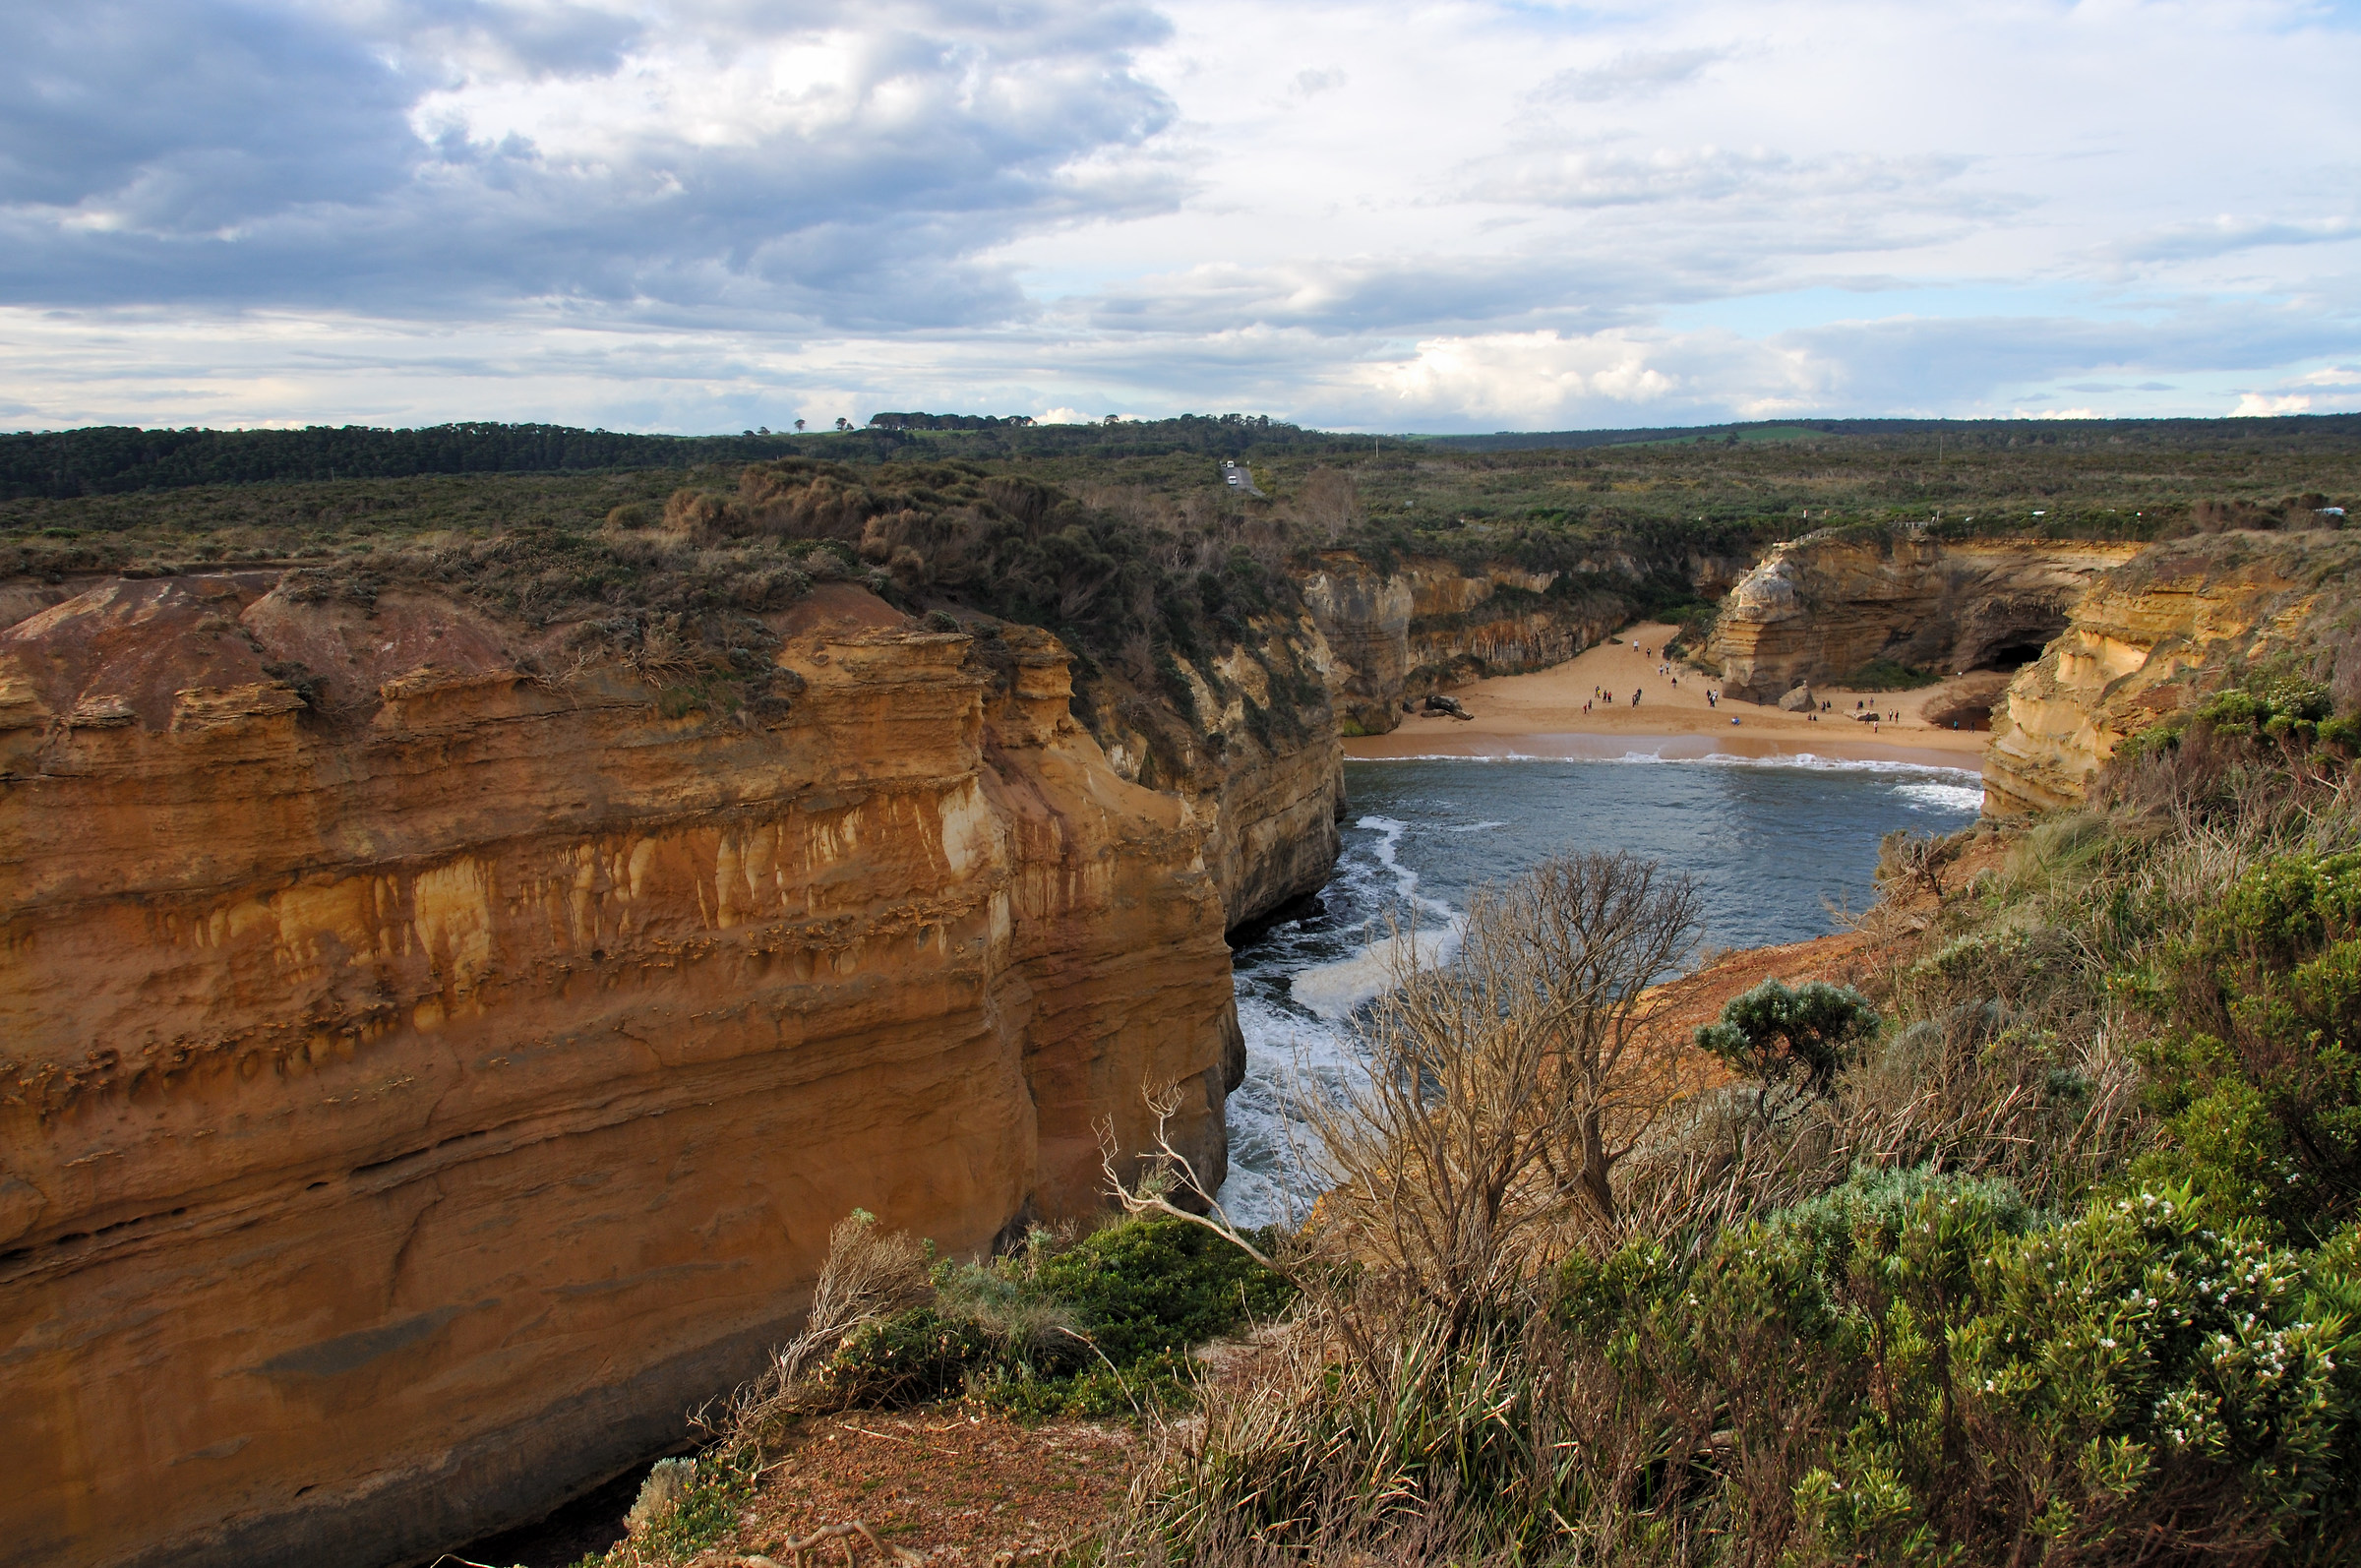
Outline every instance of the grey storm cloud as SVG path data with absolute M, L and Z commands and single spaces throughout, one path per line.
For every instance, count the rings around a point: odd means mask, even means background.
M 1126 53 L 1163 36 L 1163 19 L 1140 5 L 716 7 L 703 37 L 709 48 L 810 29 L 858 32 L 855 81 L 824 112 L 745 137 L 645 134 L 596 158 L 556 152 L 523 136 L 476 137 L 464 123 L 421 124 L 422 104 L 473 65 L 515 78 L 608 78 L 644 38 L 640 24 L 587 8 L 421 3 L 375 12 L 366 30 L 297 6 L 199 0 L 191 4 L 11 9 L 0 31 L 0 300 L 21 304 L 313 304 L 431 315 L 489 300 L 535 296 L 885 329 L 1005 318 L 1026 308 L 1008 277 L 969 258 L 1028 226 L 1170 205 L 1178 189 L 1144 178 L 1120 193 L 1075 190 L 1060 171 L 1099 151 L 1135 145 L 1170 120 L 1170 101 L 1126 68 Z

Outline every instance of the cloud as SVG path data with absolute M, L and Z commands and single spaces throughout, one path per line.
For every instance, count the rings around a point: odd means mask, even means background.
M 2306 413 L 2312 410 L 2314 399 L 2307 394 L 2271 395 L 2250 392 L 2241 394 L 2237 403 L 2229 412 L 2230 417 L 2265 417 Z
M 2110 248 L 2111 255 L 2128 262 L 2184 261 L 2210 259 L 2267 247 L 2338 244 L 2361 239 L 2361 225 L 2348 215 L 2339 215 L 2300 222 L 2241 219 L 2223 215 L 2204 224 L 2175 227 Z
M 1651 94 L 1695 81 L 1711 66 L 1729 57 L 1730 51 L 1716 47 L 1700 47 L 1676 50 L 1626 52 L 1602 67 L 1562 71 L 1548 78 L 1534 94 L 1544 101 L 1604 102 L 1611 99 Z
M 373 30 L 339 29 L 308 10 L 201 0 L 187 8 L 114 4 L 96 27 L 21 18 L 1 147 L 0 297 L 24 303 L 182 300 L 234 304 L 359 304 L 443 314 L 476 303 L 543 297 L 826 323 L 924 328 L 1024 314 L 1020 292 L 977 254 L 1024 227 L 1167 209 L 1178 190 L 1152 177 L 1117 192 L 1068 177 L 1090 155 L 1140 144 L 1169 121 L 1170 101 L 1128 68 L 1129 52 L 1163 37 L 1166 23 L 1145 6 L 1055 0 L 1018 10 L 913 4 L 765 23 L 720 3 L 673 32 L 586 7 L 408 6 L 385 10 Z
M 737 428 L 895 408 L 1254 409 L 1323 423 L 1440 429 L 1720 419 L 1747 412 L 2213 411 L 2249 396 L 2361 402 L 2361 284 L 2350 165 L 2361 30 L 2310 0 L 1916 7 L 1866 0 L 1668 0 L 1641 11 L 1456 0 L 1412 9 L 1354 0 L 92 0 L 0 11 L 0 361 L 10 417 L 35 422 L 563 416 L 616 427 Z

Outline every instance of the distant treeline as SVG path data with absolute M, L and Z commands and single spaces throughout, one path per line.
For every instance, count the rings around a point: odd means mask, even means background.
M 2216 447 L 2245 443 L 2281 445 L 2325 442 L 2343 447 L 2361 438 L 2361 413 L 2269 417 L 2116 419 L 1797 419 L 1714 425 L 1549 432 L 1502 432 L 1486 435 L 1419 438 L 1423 445 L 1473 452 L 1577 449 L 1659 443 L 1722 442 L 1732 444 L 1822 436 L 1928 441 L 1936 439 L 1990 446 L 2130 443 L 2178 447 Z
M 1004 416 L 955 414 L 934 414 L 922 412 L 881 412 L 871 416 L 869 427 L 880 429 L 956 430 L 996 429 L 1004 426 L 1030 429 L 1038 423 L 1033 416 L 1024 414 Z
M 0 435 L 0 499 L 64 498 L 238 483 L 388 478 L 442 474 L 676 468 L 775 458 L 800 452 L 844 460 L 884 460 L 918 441 L 933 454 L 981 458 L 1083 453 L 1115 457 L 1187 451 L 1234 457 L 1273 446 L 1322 445 L 1337 439 L 1259 416 L 1235 414 L 1091 425 L 1038 425 L 1028 417 L 911 414 L 878 415 L 870 428 L 800 436 L 764 432 L 703 437 L 641 435 L 535 424 L 462 423 L 411 430 L 354 426 L 224 431 L 92 427 L 70 431 Z
M 688 468 L 807 454 L 856 462 L 935 457 L 1120 459 L 1182 452 L 1224 457 L 1365 451 L 1372 439 L 1307 430 L 1258 414 L 1184 415 L 1170 419 L 1068 425 L 1040 424 L 1028 417 L 907 412 L 875 414 L 867 427 L 799 435 L 764 431 L 698 437 L 633 434 L 539 424 L 460 423 L 411 430 L 353 426 L 223 431 L 93 427 L 70 431 L 0 435 L 0 500 L 107 495 L 222 484 L 394 478 L 432 475 Z M 1471 452 L 1697 444 L 1737 449 L 1823 436 L 1878 447 L 2044 448 L 2127 445 L 2230 451 L 2345 451 L 2361 443 L 2361 414 L 2268 418 L 2119 420 L 1798 420 L 1723 425 L 1415 438 L 1418 447 Z
M 228 483 L 407 477 L 415 475 L 668 467 L 781 456 L 796 449 L 792 437 L 754 435 L 688 438 L 630 434 L 548 425 L 463 423 L 412 430 L 356 426 L 224 431 L 95 427 L 62 432 L 0 436 L 0 498 L 62 498 Z

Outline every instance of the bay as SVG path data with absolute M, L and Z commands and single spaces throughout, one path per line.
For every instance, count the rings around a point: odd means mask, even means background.
M 1723 756 L 1683 759 L 1634 755 L 1620 760 L 1443 759 L 1350 762 L 1343 856 L 1315 910 L 1272 926 L 1233 955 L 1239 1013 L 1247 1048 L 1247 1077 L 1230 1098 L 1231 1175 L 1218 1197 L 1233 1220 L 1249 1225 L 1300 1221 L 1320 1189 L 1311 1134 L 1293 1108 L 1301 1094 L 1340 1086 L 1358 1069 L 1348 1031 L 1353 1012 L 1377 995 L 1392 967 L 1388 941 L 1415 940 L 1423 953 L 1447 953 L 1470 898 L 1485 881 L 1504 881 L 1556 850 L 1628 851 L 1696 876 L 1704 897 L 1707 947 L 1747 947 L 1804 940 L 1836 930 L 1842 910 L 1863 908 L 1873 897 L 1878 839 L 1895 828 L 1948 833 L 1974 819 L 1982 799 L 1977 775 L 1968 769 L 1789 757 L 1756 760 Z

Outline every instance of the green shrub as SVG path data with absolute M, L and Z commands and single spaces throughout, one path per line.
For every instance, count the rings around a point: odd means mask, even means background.
M 1186 1221 L 1159 1219 L 1126 1221 L 1074 1240 L 1036 1229 L 1023 1249 L 978 1264 L 943 1261 L 933 1270 L 934 1301 L 864 1326 L 847 1336 L 817 1373 L 818 1384 L 839 1404 L 898 1406 L 966 1394 L 988 1407 L 1024 1419 L 1129 1415 L 1187 1401 L 1191 1382 L 1190 1347 L 1230 1331 L 1251 1315 L 1274 1315 L 1290 1304 L 1292 1288 L 1232 1245 Z
M 1824 1097 L 1832 1091 L 1838 1074 L 1856 1056 L 1858 1045 L 1876 1033 L 1876 1012 L 1866 997 L 1854 990 L 1814 980 L 1794 989 L 1772 977 L 1726 1003 L 1718 1022 L 1697 1028 L 1692 1039 L 1697 1048 L 1718 1057 L 1742 1076 L 1768 1087 L 1792 1083 L 1807 1094 Z
M 1180 1350 L 1226 1333 L 1251 1316 L 1273 1316 L 1289 1304 L 1293 1291 L 1284 1281 L 1203 1228 L 1178 1219 L 1156 1218 L 1119 1225 L 1099 1232 L 1040 1264 L 1035 1278 L 1043 1290 L 1073 1308 L 1097 1350 L 1120 1367 L 1163 1352 Z
M 2163 997 L 2166 1031 L 2146 1050 L 2152 1091 L 2179 1159 L 2207 1175 L 2207 1188 L 2216 1202 L 2236 1194 L 2247 1212 L 2272 1219 L 2299 1236 L 2327 1230 L 2361 1204 L 2361 854 L 2276 856 L 2248 871 L 2198 917 L 2189 935 L 2169 943 L 2165 963 L 2178 985 Z
M 685 1560 L 725 1538 L 738 1525 L 740 1513 L 754 1496 L 757 1478 L 751 1458 L 711 1449 L 695 1460 L 671 1459 L 659 1461 L 641 1494 L 642 1502 L 658 1504 L 645 1512 L 635 1506 L 632 1538 L 641 1561 L 650 1556 Z
M 932 1307 L 915 1307 L 853 1330 L 819 1370 L 818 1381 L 845 1405 L 897 1406 L 929 1402 L 960 1392 L 970 1367 L 987 1361 L 994 1350 L 988 1336 L 972 1322 L 943 1316 Z
M 1868 692 L 1885 692 L 1914 690 L 1939 683 L 1942 679 L 1940 674 L 1881 657 L 1867 662 L 1838 684 L 1848 690 Z
M 2145 1540 L 2160 1551 L 2246 1550 L 2286 1542 L 2297 1559 L 2350 1542 L 2361 1490 L 2361 1335 L 2354 1332 L 2361 1247 L 2349 1230 L 2315 1256 L 2276 1247 L 2250 1228 L 2219 1226 L 2186 1187 L 2150 1187 L 2093 1201 L 2064 1223 L 2046 1223 L 2003 1183 L 1915 1171 L 1863 1173 L 1838 1190 L 1725 1235 L 1696 1269 L 1683 1272 L 1655 1242 L 1635 1242 L 1604 1260 L 1571 1259 L 1560 1272 L 1557 1320 L 1623 1369 L 1687 1389 L 1673 1404 L 1718 1411 L 1736 1460 L 1719 1469 L 1726 1513 L 1746 1518 L 1748 1472 L 1765 1452 L 1788 1454 L 1793 1561 L 1999 1562 L 2028 1540 L 2065 1556 Z

